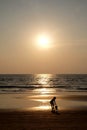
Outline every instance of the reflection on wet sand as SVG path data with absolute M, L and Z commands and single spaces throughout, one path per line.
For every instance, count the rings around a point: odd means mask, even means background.
M 46 94 L 55 93 L 56 91 L 56 89 L 53 89 L 49 88 L 51 89 L 47 88 L 41 88 L 33 90 L 34 93 L 38 93 L 42 95 L 42 94 Z
M 46 110 L 50 109 L 50 103 L 49 105 L 50 98 L 49 100 L 47 95 L 41 95 L 43 96 L 39 96 L 40 97 L 36 98 L 30 100 L 35 101 L 39 103 L 39 105 L 35 107 L 32 107 L 32 110 Z M 42 99 L 40 98 L 42 97 Z M 44 97 L 45 97 L 45 98 L 44 99 Z
M 34 100 L 39 102 L 46 103 L 50 101 L 46 99 L 45 99 L 36 99 Z
M 49 95 L 45 94 L 46 95 L 39 95 L 27 96 L 26 98 L 31 100 L 34 99 L 34 100 L 39 99 L 50 99 L 54 96 L 53 95 Z
M 48 106 L 46 105 L 41 105 L 43 106 L 33 107 L 32 110 L 49 110 L 50 108 L 49 104 Z
M 40 105 L 38 106 L 33 108 L 33 109 L 38 110 L 45 110 L 49 109 L 50 105 L 49 107 L 49 100 L 45 99 L 36 99 L 34 100 L 40 103 Z

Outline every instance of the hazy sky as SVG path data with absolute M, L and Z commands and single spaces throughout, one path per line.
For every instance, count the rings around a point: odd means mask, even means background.
M 0 0 L 0 73 L 87 73 L 87 0 Z M 51 46 L 50 48 L 44 48 L 38 45 L 38 43 L 36 39 L 38 35 L 41 35 L 44 34 L 48 37 L 49 36 L 52 41 Z

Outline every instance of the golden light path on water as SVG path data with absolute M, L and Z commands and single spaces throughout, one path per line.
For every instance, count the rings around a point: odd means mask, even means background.
M 44 85 L 50 86 L 49 79 L 53 77 L 52 76 L 51 74 L 39 74 L 35 76 L 37 77 L 35 78 L 39 78 L 38 79 L 37 83 L 40 84 L 41 84 L 42 88 Z
M 32 101 L 37 101 L 35 102 L 39 103 L 39 105 L 32 108 L 32 110 L 45 110 L 52 109 L 50 107 L 50 103 L 49 103 L 54 94 L 55 94 L 56 90 L 53 88 L 49 88 L 50 86 L 49 81 L 49 77 L 50 79 L 52 75 L 48 74 L 39 74 L 37 78 L 39 78 L 38 83 L 39 84 L 43 87 L 42 88 L 38 88 L 33 90 L 34 95 L 35 94 L 37 94 L 31 97 L 32 99 Z

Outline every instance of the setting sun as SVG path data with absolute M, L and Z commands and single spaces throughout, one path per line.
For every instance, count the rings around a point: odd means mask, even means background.
M 49 37 L 44 35 L 40 35 L 39 37 L 38 35 L 37 41 L 40 47 L 47 48 L 51 47 L 50 46 L 51 41 Z

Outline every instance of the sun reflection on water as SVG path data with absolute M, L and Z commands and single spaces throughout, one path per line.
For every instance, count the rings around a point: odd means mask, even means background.
M 49 88 L 50 85 L 49 80 L 50 82 L 50 78 L 53 76 L 50 74 L 39 74 L 36 76 L 37 80 L 38 78 L 37 83 L 43 86 L 45 85 L 46 87 L 46 84 Z

